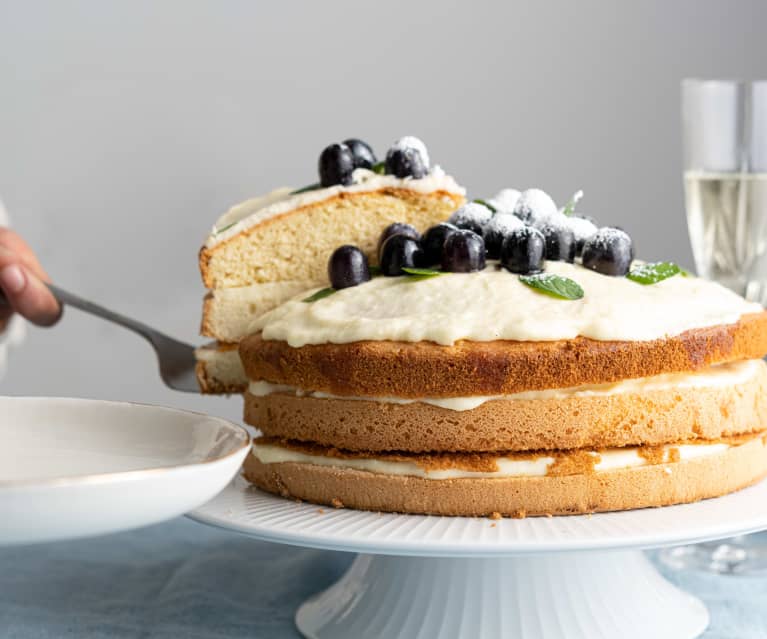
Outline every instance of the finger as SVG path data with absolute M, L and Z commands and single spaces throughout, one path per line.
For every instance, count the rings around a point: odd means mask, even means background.
M 15 261 L 19 261 L 31 271 L 35 275 L 45 281 L 50 281 L 50 279 L 38 260 L 35 253 L 27 243 L 16 233 L 9 229 L 4 227 L 0 227 L 0 249 L 4 249 L 3 253 L 13 253 Z
M 41 326 L 49 326 L 57 322 L 61 314 L 61 307 L 43 282 L 25 267 L 17 263 L 11 263 L 0 268 L 0 285 L 11 307 L 22 316 Z

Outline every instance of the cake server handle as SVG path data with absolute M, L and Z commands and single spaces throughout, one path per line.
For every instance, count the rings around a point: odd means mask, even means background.
M 152 345 L 158 358 L 160 376 L 166 385 L 178 391 L 200 393 L 195 371 L 196 360 L 193 346 L 174 339 L 142 322 L 113 311 L 50 283 L 45 284 L 60 304 L 73 307 L 124 327 L 142 336 Z M 6 296 L 0 290 L 0 305 L 8 306 Z

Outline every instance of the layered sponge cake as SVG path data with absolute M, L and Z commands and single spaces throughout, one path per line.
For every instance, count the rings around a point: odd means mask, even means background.
M 644 264 L 634 260 L 631 240 L 623 231 L 593 226 L 580 242 L 573 228 L 587 226 L 535 194 L 505 210 L 489 202 L 485 211 L 464 207 L 452 219 L 464 228 L 444 224 L 422 237 L 384 241 L 381 270 L 391 276 L 368 275 L 349 249 L 331 254 L 331 273 L 345 270 L 333 261 L 347 260 L 347 273 L 361 273 L 326 293 L 288 301 L 260 318 L 238 349 L 249 383 L 245 399 L 245 420 L 262 430 L 245 465 L 245 476 L 258 487 L 280 495 L 325 504 L 380 511 L 453 515 L 557 515 L 669 505 L 722 495 L 754 483 L 767 474 L 767 367 L 761 359 L 767 352 L 767 313 L 721 286 L 691 276 L 671 263 Z M 503 229 L 496 259 L 487 259 L 486 228 Z M 439 254 L 430 254 L 430 235 L 443 235 Z
M 396 220 L 423 229 L 445 219 L 464 202 L 464 189 L 438 166 L 431 166 L 424 146 L 416 138 L 402 138 L 390 149 L 385 162 L 378 163 L 370 147 L 355 139 L 328 146 L 320 157 L 320 182 L 300 189 L 283 188 L 233 207 L 217 221 L 200 252 L 199 262 L 203 281 L 208 290 L 203 306 L 201 333 L 216 342 L 198 351 L 198 378 L 203 392 L 241 392 L 246 382 L 236 354 L 236 345 L 249 331 L 253 319 L 305 290 L 327 284 L 327 256 L 338 244 L 356 244 L 374 261 L 377 237 L 385 227 Z

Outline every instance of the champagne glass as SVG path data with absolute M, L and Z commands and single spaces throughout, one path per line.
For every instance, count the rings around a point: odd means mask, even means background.
M 702 277 L 719 282 L 748 299 L 765 305 L 767 301 L 767 81 L 748 82 L 724 80 L 683 80 L 682 85 L 682 108 L 685 198 L 689 233 L 697 272 Z M 669 549 L 661 552 L 661 559 L 668 565 L 678 568 L 694 568 L 729 574 L 748 574 L 767 573 L 767 532 Z

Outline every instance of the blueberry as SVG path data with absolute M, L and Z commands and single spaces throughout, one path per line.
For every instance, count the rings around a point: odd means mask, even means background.
M 405 267 L 411 268 L 423 266 L 423 251 L 419 242 L 410 237 L 403 235 L 392 235 L 383 243 L 380 253 L 380 264 L 381 272 L 387 276 L 397 276 L 403 274 L 402 268 Z
M 469 202 L 458 209 L 452 214 L 448 221 L 460 229 L 468 229 L 480 235 L 482 234 L 484 225 L 488 223 L 493 215 L 493 212 L 485 205 L 475 202 Z
M 633 257 L 633 248 L 632 241 L 628 234 L 619 229 L 608 227 L 603 227 L 586 240 L 583 247 L 582 260 L 583 266 L 602 274 L 614 276 L 622 276 L 628 274 Z
M 550 196 L 542 190 L 533 188 L 523 191 L 517 201 L 512 212 L 524 222 L 529 224 L 542 223 L 545 219 L 555 215 L 558 211 L 556 205 Z
M 494 195 L 488 202 L 495 207 L 498 212 L 512 213 L 521 194 L 517 189 L 505 188 Z
M 406 136 L 398 140 L 387 152 L 385 163 L 385 172 L 400 178 L 411 177 L 415 179 L 423 178 L 429 171 L 429 157 L 425 146 L 420 139 L 410 136 Z
M 344 144 L 331 144 L 323 150 L 319 158 L 318 166 L 321 186 L 326 187 L 339 184 L 344 185 L 350 185 L 352 182 L 352 173 L 354 169 L 354 157 L 350 148 Z
M 351 138 L 343 141 L 343 144 L 347 146 L 351 151 L 354 159 L 354 168 L 360 168 L 371 169 L 376 164 L 377 160 L 372 148 L 365 142 L 359 139 Z
M 381 234 L 378 241 L 377 250 L 377 254 L 380 262 L 381 249 L 383 245 L 388 238 L 394 235 L 404 235 L 417 241 L 421 241 L 421 236 L 413 226 L 403 223 L 395 222 L 386 227 Z
M 432 266 L 441 263 L 443 249 L 446 239 L 459 229 L 452 224 L 445 222 L 431 227 L 423 234 L 422 246 L 424 251 L 424 266 Z
M 576 251 L 576 240 L 573 231 L 564 223 L 549 222 L 537 227 L 539 231 L 543 234 L 545 241 L 545 260 L 562 261 L 573 263 Z
M 517 217 L 509 213 L 499 213 L 494 215 L 484 227 L 483 232 L 483 238 L 485 243 L 487 258 L 492 259 L 499 259 L 502 245 L 504 238 L 514 230 L 525 225 Z
M 597 231 L 597 227 L 593 218 L 577 215 L 573 215 L 566 218 L 566 223 L 574 235 L 576 243 L 576 257 L 582 254 L 584 244 L 587 239 Z
M 501 250 L 501 264 L 509 271 L 520 274 L 530 274 L 542 272 L 546 243 L 543 234 L 535 228 L 527 226 L 514 230 L 504 239 Z
M 482 270 L 486 267 L 484 242 L 481 236 L 467 229 L 459 229 L 448 236 L 444 243 L 441 266 L 443 271 L 454 272 L 469 272 Z
M 349 245 L 345 245 L 336 249 L 332 254 L 328 262 L 328 275 L 331 285 L 335 289 L 339 289 L 356 286 L 371 279 L 367 257 L 359 248 Z

